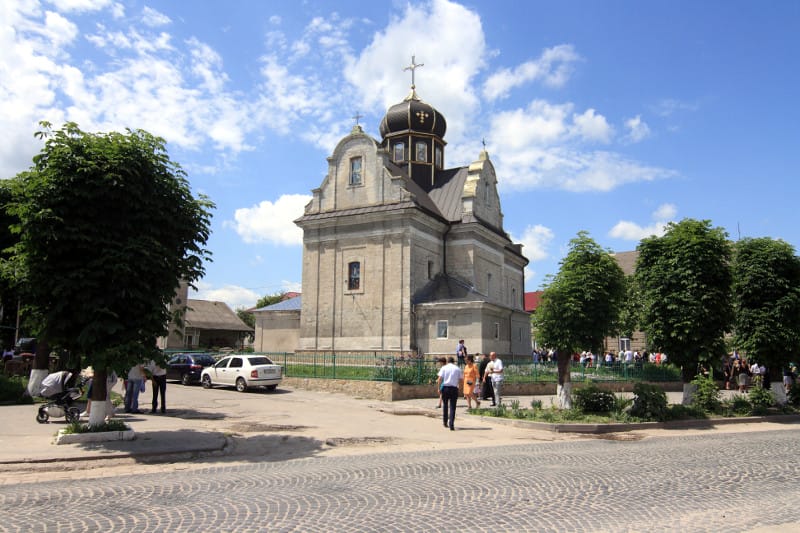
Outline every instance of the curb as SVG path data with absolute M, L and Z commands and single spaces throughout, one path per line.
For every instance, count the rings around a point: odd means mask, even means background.
M 478 416 L 481 420 L 514 427 L 534 429 L 559 433 L 604 434 L 639 430 L 644 429 L 679 429 L 706 428 L 721 425 L 770 422 L 777 423 L 785 422 L 792 423 L 800 421 L 800 415 L 775 415 L 732 418 L 717 418 L 682 420 L 662 422 L 620 423 L 598 424 L 579 424 L 551 423 L 492 417 L 480 415 L 468 415 L 472 416 Z
M 55 442 L 55 445 L 79 443 L 107 442 L 114 441 L 128 441 L 135 440 L 136 436 L 133 429 L 119 431 L 101 432 L 73 433 L 65 433 L 64 428 L 58 431 Z

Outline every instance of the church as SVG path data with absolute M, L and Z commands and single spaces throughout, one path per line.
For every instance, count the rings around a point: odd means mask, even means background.
M 328 159 L 328 172 L 296 224 L 303 230 L 302 295 L 297 353 L 379 351 L 399 356 L 453 354 L 458 340 L 463 338 L 470 353 L 495 351 L 501 354 L 529 354 L 531 349 L 530 315 L 524 310 L 524 268 L 528 263 L 519 244 L 513 243 L 504 229 L 496 173 L 485 148 L 469 166 L 446 167 L 446 117 L 417 95 L 414 80 L 415 63 L 412 57 L 412 86 L 407 98 L 388 109 L 379 126 L 380 141 L 365 133 L 358 123 L 342 138 Z

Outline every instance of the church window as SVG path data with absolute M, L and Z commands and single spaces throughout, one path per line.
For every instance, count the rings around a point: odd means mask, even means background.
M 438 320 L 437 323 L 437 338 L 444 339 L 448 338 L 448 320 Z
M 512 307 L 516 307 L 518 302 L 517 303 L 516 296 L 516 289 L 514 288 L 512 288 L 512 302 L 511 300 Z
M 443 165 L 442 158 L 442 151 L 441 147 L 437 146 L 435 149 L 435 165 L 437 169 L 441 169 Z
M 394 152 L 393 153 L 393 160 L 396 162 L 400 162 L 404 160 L 404 151 L 405 145 L 401 142 L 396 142 L 393 147 Z
M 427 162 L 427 143 L 424 141 L 416 141 L 416 161 Z
M 355 261 L 348 264 L 348 290 L 360 290 L 360 262 Z
M 353 157 L 350 161 L 350 172 L 349 185 L 361 185 L 362 181 L 362 157 Z
M 490 296 L 491 292 L 492 273 L 487 273 L 487 279 L 486 292 L 487 296 Z
M 494 338 L 495 340 L 499 340 L 500 338 L 500 323 L 496 322 L 494 324 Z
M 430 259 L 427 263 L 427 276 L 429 280 L 433 279 L 434 273 L 434 262 Z

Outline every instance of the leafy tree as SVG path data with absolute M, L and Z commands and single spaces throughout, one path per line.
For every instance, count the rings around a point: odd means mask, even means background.
M 255 308 L 258 309 L 281 302 L 285 299 L 286 291 L 280 291 L 270 295 L 266 295 L 260 298 L 256 303 Z
M 733 292 L 735 315 L 735 338 L 738 347 L 768 367 L 772 383 L 780 384 L 782 367 L 790 362 L 790 357 L 800 352 L 800 261 L 791 245 L 785 242 L 768 238 L 748 238 L 740 241 L 734 246 L 733 276 Z
M 682 379 L 686 385 L 694 378 L 698 364 L 715 360 L 725 352 L 723 337 L 732 323 L 731 286 L 732 278 L 730 266 L 731 250 L 724 229 L 711 227 L 710 222 L 685 219 L 678 223 L 670 223 L 664 236 L 645 238 L 640 244 L 635 276 L 642 300 L 641 324 L 651 347 L 667 353 L 670 361 L 682 367 Z M 683 401 L 691 401 L 687 394 Z
M 246 324 L 251 328 L 255 328 L 255 315 L 244 308 L 237 308 L 236 311 L 237 316 Z M 251 332 L 252 333 L 248 333 L 248 338 L 251 342 L 255 335 Z
M 168 307 L 182 278 L 191 283 L 203 275 L 203 261 L 210 254 L 204 247 L 208 237 L 212 204 L 206 197 L 193 198 L 184 170 L 167 156 L 164 140 L 138 129 L 121 133 L 86 133 L 70 122 L 55 132 L 43 121 L 44 130 L 36 135 L 47 139 L 41 152 L 34 157 L 33 166 L 12 180 L 14 195 L 9 211 L 19 218 L 19 241 L 16 252 L 26 299 L 42 317 L 41 335 L 48 343 L 61 346 L 83 355 L 85 364 L 92 365 L 96 374 L 92 400 L 104 400 L 107 370 L 122 372 L 134 364 L 152 358 L 161 359 L 155 343 L 158 336 L 165 335 L 170 318 Z M 93 409 L 91 423 L 101 423 L 104 409 Z
M 633 275 L 625 275 L 625 296 L 619 312 L 619 331 L 623 336 L 632 337 L 635 331 L 639 330 L 639 325 L 642 306 L 642 301 L 640 292 Z
M 590 349 L 597 354 L 602 347 L 604 338 L 614 331 L 622 299 L 625 293 L 625 280 L 623 272 L 609 251 L 603 250 L 584 230 L 570 241 L 570 250 L 562 261 L 558 272 L 545 289 L 534 318 L 539 341 L 556 350 L 558 365 L 558 394 L 561 407 L 569 408 L 571 404 L 570 362 L 572 354 L 581 349 Z

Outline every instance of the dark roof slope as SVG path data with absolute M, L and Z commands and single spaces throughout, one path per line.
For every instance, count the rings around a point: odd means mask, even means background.
M 462 200 L 464 187 L 468 174 L 468 167 L 460 167 L 438 171 L 436 177 L 436 183 L 433 189 L 428 193 L 431 199 L 445 218 L 451 222 L 461 221 L 462 217 Z
M 412 297 L 412 304 L 416 304 L 432 302 L 463 302 L 486 301 L 486 296 L 478 292 L 470 285 L 445 274 L 438 274 Z
M 185 318 L 185 322 L 187 327 L 206 330 L 216 330 L 243 331 L 252 332 L 254 328 L 251 328 L 240 319 L 237 314 L 230 309 L 224 302 L 189 299 L 187 302 L 187 308 Z

